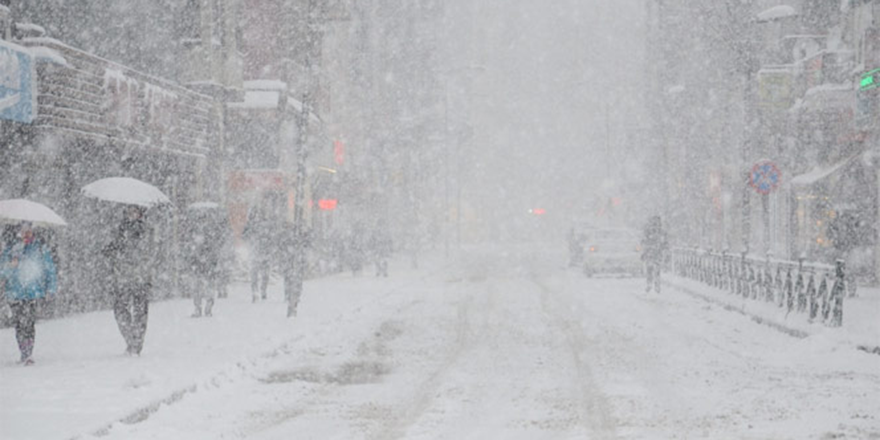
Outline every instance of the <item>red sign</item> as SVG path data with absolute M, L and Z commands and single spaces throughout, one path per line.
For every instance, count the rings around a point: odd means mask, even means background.
M 345 157 L 345 146 L 343 142 L 339 140 L 334 140 L 334 159 L 336 164 L 341 165 L 344 163 Z
M 318 202 L 318 206 L 320 210 L 331 211 L 335 209 L 338 203 L 337 199 L 320 199 Z
M 259 190 L 280 191 L 284 189 L 284 178 L 281 170 L 238 170 L 230 173 L 229 182 L 229 189 L 235 191 L 250 191 Z

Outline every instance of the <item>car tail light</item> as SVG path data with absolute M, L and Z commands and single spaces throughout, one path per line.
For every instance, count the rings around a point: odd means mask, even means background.
M 596 252 L 597 249 L 596 246 L 590 246 L 589 249 L 590 252 Z

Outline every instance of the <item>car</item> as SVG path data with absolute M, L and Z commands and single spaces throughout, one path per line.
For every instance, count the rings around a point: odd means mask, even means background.
M 636 230 L 625 228 L 599 228 L 587 231 L 583 242 L 584 248 L 584 272 L 588 277 L 597 276 L 641 276 L 644 270 L 643 264 L 641 260 L 640 234 Z

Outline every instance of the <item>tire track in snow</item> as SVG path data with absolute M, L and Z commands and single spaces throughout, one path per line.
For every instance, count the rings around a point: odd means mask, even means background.
M 595 434 L 590 438 L 609 439 L 617 438 L 616 423 L 611 413 L 611 406 L 595 382 L 591 368 L 585 358 L 590 351 L 598 351 L 597 347 L 589 347 L 591 341 L 583 332 L 579 324 L 571 315 L 570 308 L 560 300 L 560 292 L 556 292 L 540 281 L 536 274 L 532 274 L 529 279 L 540 291 L 541 316 L 547 328 L 555 328 L 562 334 L 569 352 L 574 371 L 574 377 L 579 391 L 580 419 L 589 423 L 583 427 Z
M 455 336 L 453 341 L 438 367 L 434 369 L 418 387 L 403 407 L 399 416 L 394 417 L 376 431 L 369 434 L 366 438 L 381 440 L 387 439 L 402 438 L 406 435 L 407 430 L 421 417 L 430 406 L 438 389 L 443 385 L 445 376 L 459 360 L 461 356 L 472 343 L 469 336 L 472 326 L 470 315 L 473 306 L 474 296 L 470 295 L 459 304 L 456 314 L 455 329 Z
M 75 434 L 68 438 L 72 440 L 78 440 L 88 437 L 104 437 L 110 434 L 112 428 L 118 424 L 124 424 L 128 425 L 142 423 L 163 408 L 171 407 L 183 400 L 186 396 L 198 393 L 202 389 L 209 389 L 219 387 L 218 382 L 236 382 L 248 376 L 251 371 L 264 368 L 280 356 L 290 354 L 294 346 L 303 339 L 305 335 L 297 335 L 283 342 L 274 348 L 251 358 L 241 359 L 235 362 L 222 366 L 206 379 L 201 380 L 192 384 L 170 392 L 166 397 L 158 399 L 133 410 L 126 415 L 102 425 L 85 433 Z M 394 286 L 377 297 L 369 297 L 351 309 L 338 313 L 336 317 L 328 322 L 337 322 L 363 311 L 369 302 L 385 301 L 404 290 L 416 285 L 421 285 L 428 279 L 436 276 L 444 271 L 447 265 L 421 276 L 416 280 Z M 283 419 L 275 424 L 283 423 Z

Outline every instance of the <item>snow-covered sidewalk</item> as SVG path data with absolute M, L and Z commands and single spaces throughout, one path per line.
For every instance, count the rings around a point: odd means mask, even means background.
M 880 346 L 880 289 L 860 288 L 858 296 L 854 298 L 846 298 L 844 302 L 843 325 L 839 328 L 828 327 L 820 322 L 809 322 L 807 314 L 796 312 L 787 313 L 785 309 L 762 300 L 747 299 L 723 290 L 715 288 L 691 279 L 665 274 L 664 279 L 665 283 L 682 291 L 737 311 L 751 317 L 757 321 L 796 336 L 823 339 L 827 344 L 855 348 L 861 347 L 870 351 Z
M 38 322 L 34 366 L 23 367 L 17 363 L 18 354 L 13 329 L 0 329 L 0 439 L 63 439 L 99 432 L 113 422 L 125 419 L 136 420 L 163 404 L 181 397 L 197 387 L 241 374 L 263 359 L 275 356 L 289 343 L 310 337 L 306 329 L 331 326 L 342 317 L 354 315 L 384 293 L 418 280 L 420 276 L 416 271 L 403 272 L 392 267 L 392 278 L 376 279 L 368 272 L 356 279 L 347 273 L 306 283 L 299 317 L 288 320 L 280 283 L 270 284 L 268 301 L 251 304 L 249 286 L 243 282 L 232 285 L 230 298 L 219 300 L 212 318 L 191 318 L 192 302 L 187 299 L 151 303 L 145 347 L 141 357 L 127 357 L 123 340 L 110 310 Z

